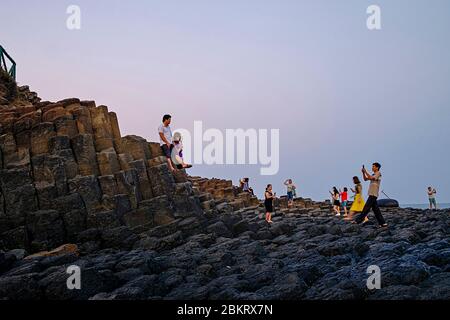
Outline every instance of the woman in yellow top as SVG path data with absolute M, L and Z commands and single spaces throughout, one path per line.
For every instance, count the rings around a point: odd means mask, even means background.
M 347 220 L 352 220 L 355 213 L 359 213 L 363 211 L 365 204 L 364 197 L 363 199 L 362 192 L 362 185 L 358 177 L 356 176 L 352 178 L 355 185 L 355 189 L 351 189 L 353 193 L 355 193 L 354 197 L 354 201 L 350 209 L 350 213 L 348 217 L 344 219 Z

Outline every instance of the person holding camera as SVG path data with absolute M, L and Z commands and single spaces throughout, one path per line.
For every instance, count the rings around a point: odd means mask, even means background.
M 294 203 L 294 194 L 296 190 L 296 187 L 292 180 L 293 179 L 289 179 L 284 182 L 285 187 L 286 185 L 287 191 L 288 207 L 292 207 Z
M 434 205 L 434 209 L 437 210 L 436 194 L 437 192 L 435 188 L 432 188 L 431 186 L 429 187 L 428 188 L 427 193 L 429 198 L 429 202 L 430 210 L 432 210 Z
M 381 166 L 378 162 L 372 164 L 372 168 L 373 174 L 370 174 L 363 165 L 362 169 L 363 177 L 364 181 L 370 181 L 369 190 L 368 194 L 369 196 L 362 212 L 355 219 L 352 223 L 358 224 L 363 223 L 371 209 L 374 213 L 380 227 L 388 227 L 379 208 L 377 201 L 379 194 L 381 179 L 382 176 L 380 172 Z

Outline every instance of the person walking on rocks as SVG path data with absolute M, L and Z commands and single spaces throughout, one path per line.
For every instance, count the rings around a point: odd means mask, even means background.
M 348 191 L 347 187 L 344 187 L 343 191 L 341 193 L 340 191 L 341 203 L 344 210 L 344 217 L 347 217 L 348 213 L 347 209 L 348 199 Z
M 380 228 L 388 226 L 385 221 L 378 206 L 377 199 L 378 199 L 381 181 L 382 176 L 380 172 L 381 166 L 378 162 L 373 163 L 372 167 L 373 175 L 369 174 L 369 173 L 363 165 L 362 172 L 364 181 L 370 181 L 369 189 L 368 194 L 369 196 L 363 210 L 355 219 L 352 223 L 358 224 L 363 223 L 369 212 L 372 209 L 378 222 Z
M 353 198 L 354 198 L 353 204 L 352 205 L 350 209 L 349 216 L 344 220 L 352 220 L 355 214 L 357 213 L 361 213 L 364 208 L 365 202 L 362 194 L 363 188 L 359 178 L 356 176 L 353 177 L 353 183 L 355 184 L 354 189 L 350 189 L 354 194 Z M 368 220 L 367 216 L 365 219 Z
M 273 202 L 276 197 L 276 193 L 273 193 L 272 190 L 272 185 L 270 184 L 268 185 L 267 186 L 265 192 L 265 203 L 264 201 L 266 212 L 266 221 L 269 223 L 273 223 L 272 219 L 273 207 Z
M 430 210 L 432 210 L 434 205 L 435 210 L 437 210 L 436 194 L 437 192 L 435 188 L 432 188 L 431 186 L 429 187 L 428 188 L 427 192 L 429 199 L 429 204 Z
M 294 193 L 296 189 L 296 187 L 293 183 L 292 179 L 289 179 L 285 181 L 284 184 L 287 188 L 287 195 L 288 203 L 288 207 L 290 207 L 293 205 L 294 201 Z
M 333 210 L 336 214 L 336 216 L 340 216 L 340 194 L 337 188 L 335 187 L 333 187 L 333 191 L 331 192 L 330 190 L 331 197 L 332 195 L 333 205 Z
M 164 155 L 167 159 L 168 166 L 171 171 L 174 172 L 175 170 L 171 160 L 171 154 L 173 146 L 172 141 L 172 132 L 170 126 L 172 116 L 168 115 L 164 115 L 163 119 L 163 123 L 158 127 L 158 131 L 160 139 L 160 144 Z
M 173 145 L 171 154 L 171 158 L 172 162 L 176 167 L 178 169 L 185 169 L 192 168 L 192 165 L 188 164 L 185 163 L 183 157 L 183 150 L 182 137 L 180 133 L 176 132 L 173 136 Z

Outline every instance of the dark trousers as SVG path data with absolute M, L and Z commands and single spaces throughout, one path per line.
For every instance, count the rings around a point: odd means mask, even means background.
M 377 197 L 373 196 L 369 196 L 362 212 L 357 216 L 355 220 L 357 223 L 361 223 L 366 217 L 370 211 L 372 209 L 379 224 L 380 225 L 386 224 L 385 223 L 385 221 L 378 206 L 377 201 Z

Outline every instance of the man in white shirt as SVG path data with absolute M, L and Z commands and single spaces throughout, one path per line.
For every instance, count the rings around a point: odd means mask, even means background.
M 175 169 L 172 163 L 171 158 L 171 152 L 173 147 L 172 142 L 172 134 L 170 126 L 171 120 L 171 116 L 169 115 L 164 115 L 163 119 L 163 123 L 158 127 L 158 131 L 160 139 L 160 144 L 164 155 L 167 159 L 168 164 L 169 168 L 172 172 L 176 170 Z
M 364 207 L 363 211 L 357 216 L 353 222 L 357 224 L 362 223 L 365 219 L 370 211 L 372 209 L 374 213 L 380 227 L 387 227 L 387 225 L 378 206 L 377 199 L 378 199 L 381 181 L 382 176 L 380 172 L 381 165 L 377 162 L 373 163 L 372 168 L 373 174 L 371 175 L 363 166 L 362 170 L 363 176 L 364 181 L 370 181 L 369 189 L 368 194 L 369 196 Z

